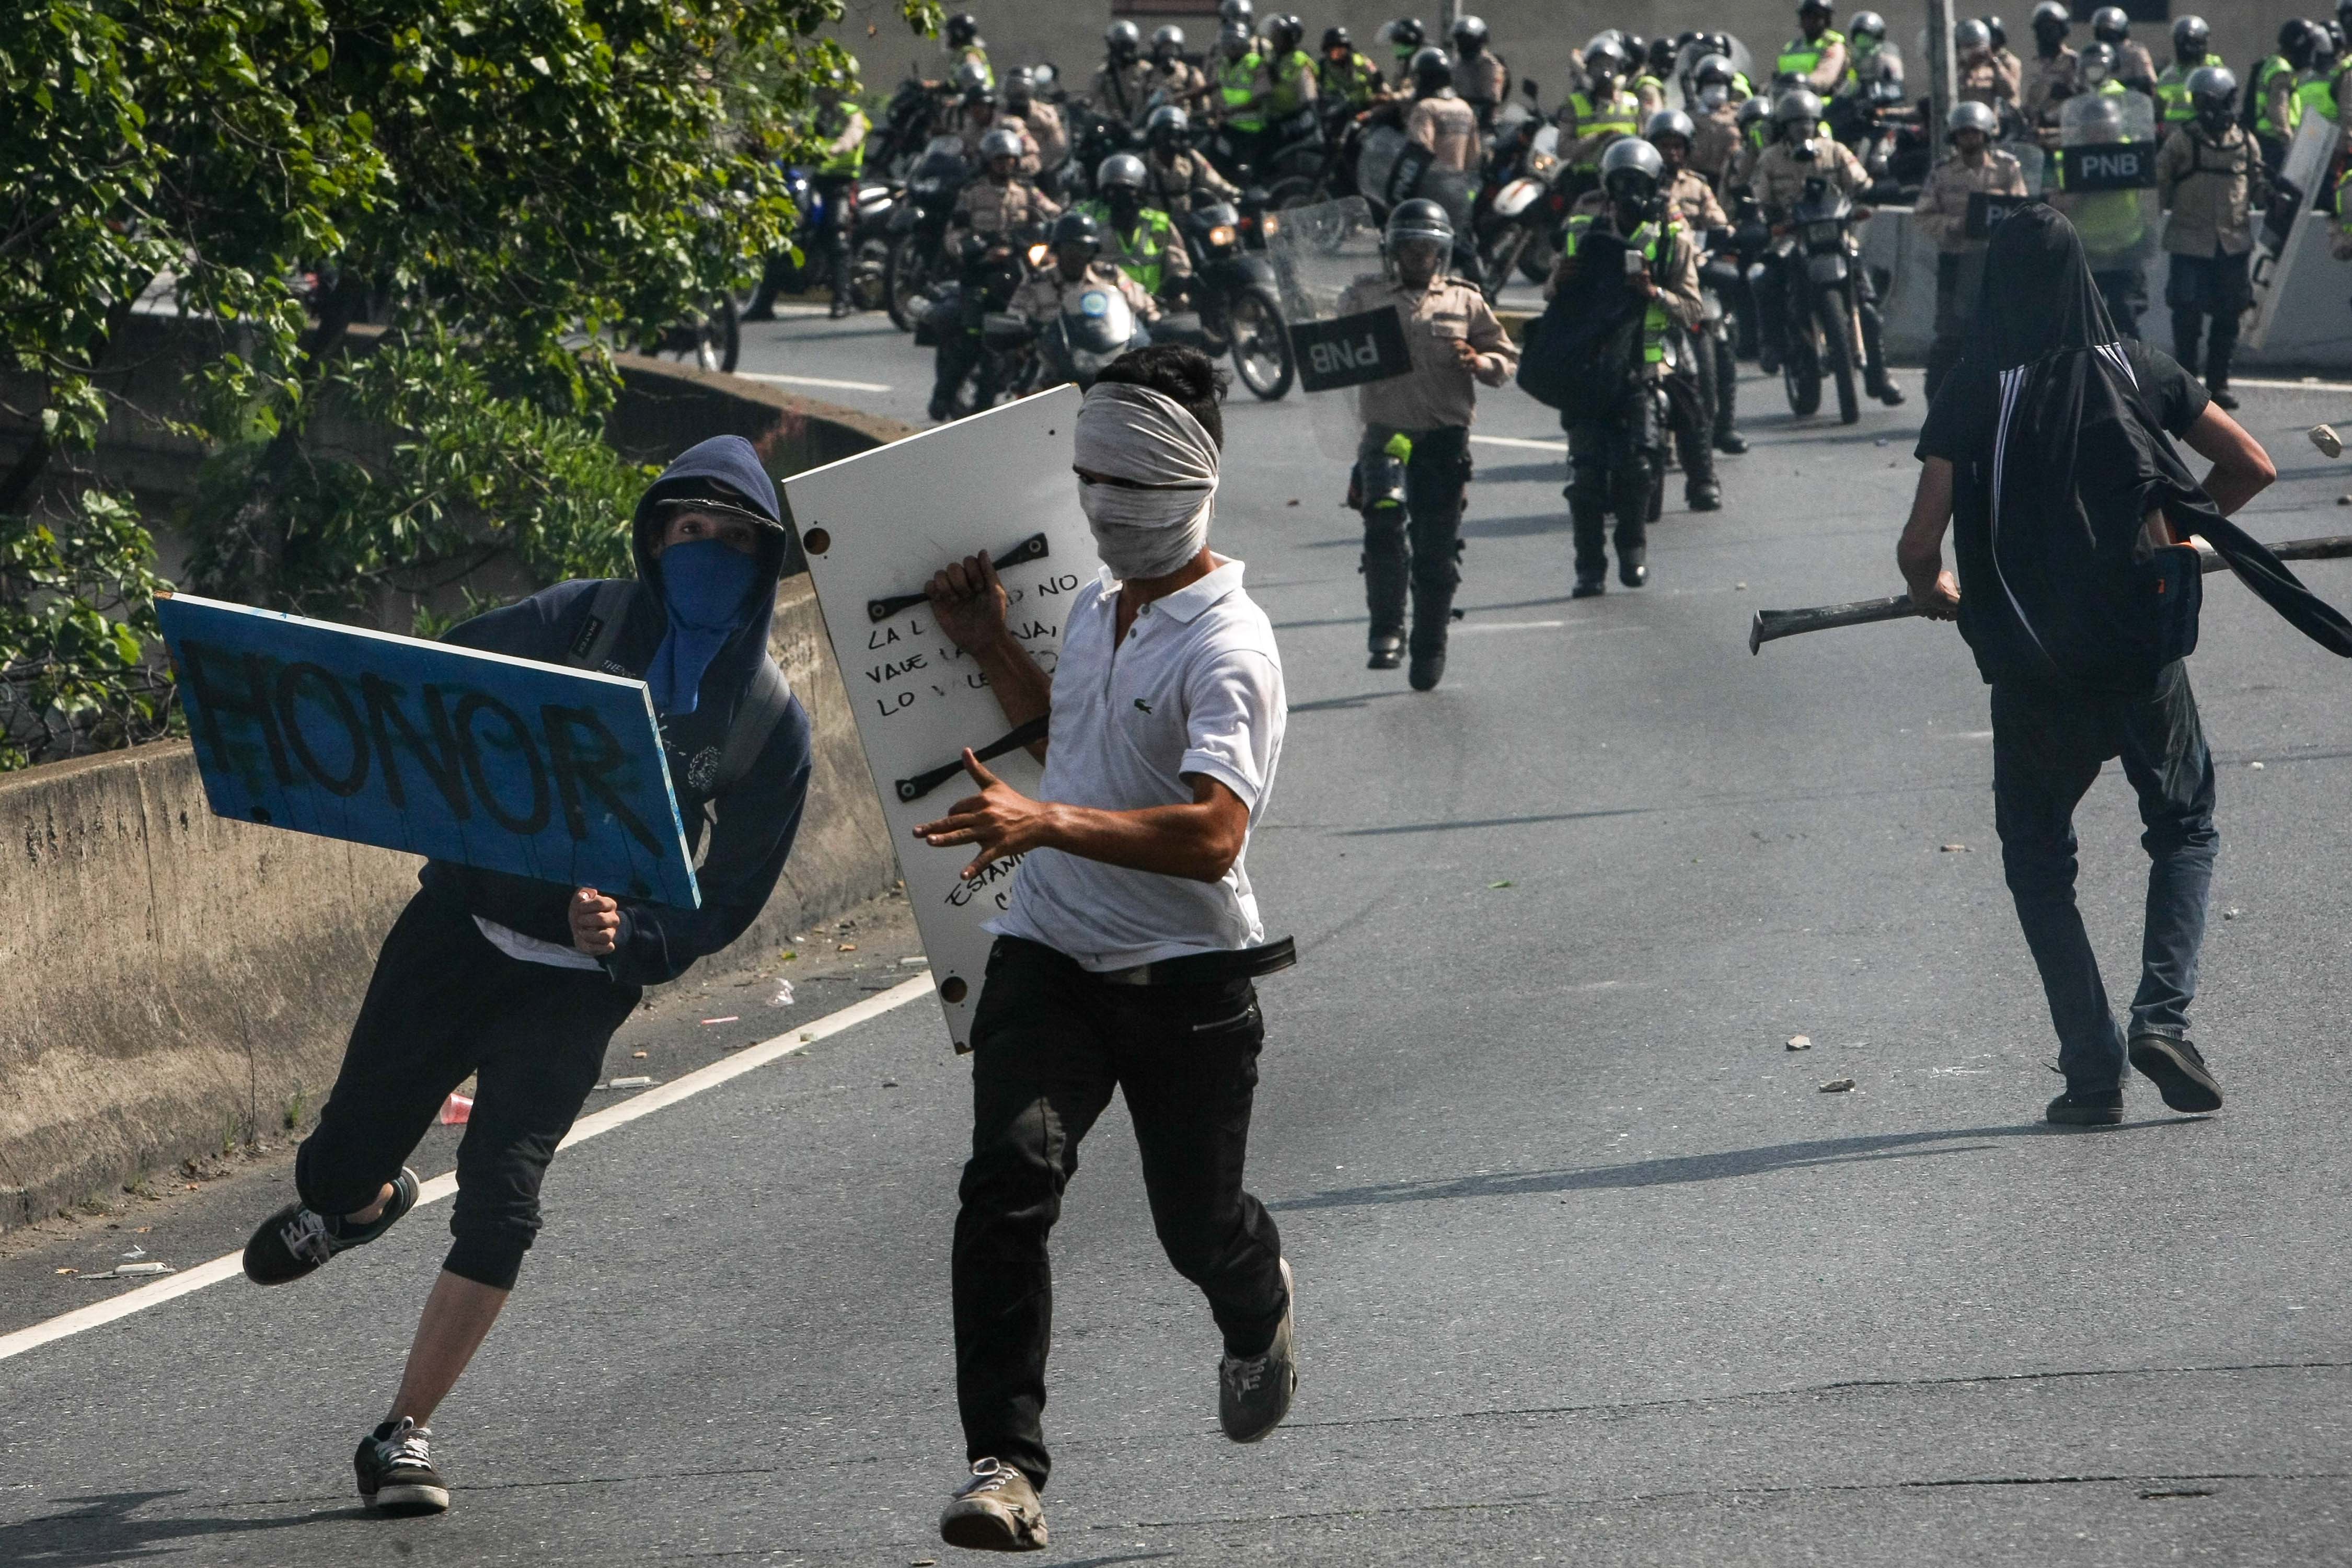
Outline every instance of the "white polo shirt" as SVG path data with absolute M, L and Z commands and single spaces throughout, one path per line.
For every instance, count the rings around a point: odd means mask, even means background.
M 1046 800 L 1110 811 L 1192 803 L 1194 793 L 1181 774 L 1206 774 L 1231 788 L 1248 808 L 1253 827 L 1264 809 L 1276 768 L 1286 716 L 1283 675 L 1270 621 L 1243 589 L 1244 563 L 1227 560 L 1201 581 L 1142 606 L 1123 646 L 1114 647 L 1118 584 L 1106 570 L 1070 611 L 1053 681 L 1049 742 L 1041 793 Z M 1091 971 L 1116 970 L 1192 953 L 1239 949 L 1264 942 L 1265 933 L 1244 867 L 1244 849 L 1221 881 L 1211 883 L 1111 866 L 1046 848 L 1028 852 L 1017 871 L 1007 910 L 986 929 L 1053 947 Z

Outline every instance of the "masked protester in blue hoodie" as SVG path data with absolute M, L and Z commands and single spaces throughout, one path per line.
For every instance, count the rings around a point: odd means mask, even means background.
M 698 874 L 704 903 L 692 910 L 435 860 L 386 940 L 320 1126 L 301 1146 L 295 1173 L 299 1200 L 269 1216 L 247 1245 L 244 1268 L 257 1284 L 286 1283 L 382 1235 L 418 1201 L 418 1177 L 404 1164 L 449 1092 L 471 1074 L 478 1089 L 458 1158 L 452 1246 L 421 1321 L 388 1417 L 361 1442 L 354 1460 L 362 1500 L 387 1512 L 444 1510 L 448 1492 L 430 1457 L 428 1421 L 485 1337 L 509 1293 L 540 1224 L 539 1189 L 548 1163 L 599 1078 L 608 1043 L 649 984 L 670 981 L 740 934 L 765 904 L 797 834 L 811 769 L 811 725 L 767 653 L 776 586 L 787 548 L 775 489 L 748 441 L 730 435 L 700 443 L 672 463 L 641 500 L 632 521 L 635 579 L 566 582 L 457 626 L 446 640 L 464 647 L 645 679 L 651 690 L 690 848 L 709 847 Z

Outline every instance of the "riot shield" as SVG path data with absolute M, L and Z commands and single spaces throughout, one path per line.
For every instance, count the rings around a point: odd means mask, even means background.
M 2008 141 L 1996 143 L 1996 147 L 2017 159 L 2028 195 L 2039 197 L 2044 194 L 2047 159 L 2044 151 L 2035 142 L 2029 141 Z
M 1475 189 L 1472 174 L 1434 165 L 1429 150 L 1409 141 L 1400 127 L 1384 124 L 1372 126 L 1360 139 L 1355 185 L 1385 213 L 1407 199 L 1423 198 L 1435 200 L 1445 209 L 1458 235 L 1470 235 Z
M 2155 101 L 2136 91 L 2112 95 L 2084 94 L 2067 99 L 2061 107 L 2059 145 L 2051 200 L 2078 229 L 2094 272 L 2120 271 L 2147 265 L 2156 255 L 2160 227 L 2155 170 L 2158 142 Z
M 2263 350 L 2299 248 L 2294 241 L 2303 216 L 2315 210 L 2341 136 L 2340 127 L 2317 114 L 2305 114 L 2283 163 L 2270 205 L 2256 233 L 2251 268 L 2253 320 L 2245 338 L 2252 349 Z
M 1266 238 L 1265 254 L 1273 267 L 1298 372 L 1298 387 L 1311 413 L 1318 444 L 1329 457 L 1353 458 L 1360 427 L 1355 387 L 1410 371 L 1410 356 L 1393 305 L 1385 301 L 1365 309 L 1385 282 L 1381 228 L 1363 196 L 1349 197 L 1283 210 L 1279 228 Z

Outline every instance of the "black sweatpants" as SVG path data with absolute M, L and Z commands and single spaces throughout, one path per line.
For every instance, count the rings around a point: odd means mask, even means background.
M 1231 1355 L 1264 1353 L 1288 1304 L 1279 1270 L 1281 1243 L 1271 1215 L 1241 1184 L 1263 1027 L 1253 984 L 1245 979 L 1198 985 L 1125 986 L 1103 982 L 1055 950 L 1015 938 L 996 940 L 973 1025 L 974 1150 L 962 1175 L 951 1258 L 959 1405 L 971 1459 L 992 1456 L 1022 1470 L 1042 1489 L 1051 1468 L 1041 1424 L 1051 1321 L 1051 1274 L 1046 1244 L 1084 1138 L 1117 1089 L 1125 1092 L 1157 1235 L 1172 1265 L 1204 1292 Z
M 510 1289 L 541 1224 L 539 1192 L 547 1165 L 598 1079 L 609 1040 L 636 1005 L 642 992 L 596 973 L 517 961 L 492 946 L 463 909 L 421 892 L 409 903 L 386 939 L 320 1124 L 299 1148 L 295 1178 L 301 1201 L 320 1214 L 345 1215 L 369 1206 L 415 1149 L 448 1094 L 470 1074 L 478 1078 L 474 1104 L 457 1157 L 458 1190 L 449 1225 L 456 1240 L 443 1266 L 448 1271 L 495 1288 Z

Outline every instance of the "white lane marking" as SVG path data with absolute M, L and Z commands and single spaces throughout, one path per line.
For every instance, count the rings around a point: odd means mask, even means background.
M 1528 622 L 1489 623 L 1465 622 L 1453 627 L 1453 634 L 1458 636 L 1481 632 L 1505 632 L 1544 629 L 1563 629 L 1570 624 L 1561 620 L 1539 620 Z M 1582 633 L 1629 632 L 1647 630 L 1646 626 L 1639 625 L 1623 625 L 1603 626 L 1580 625 L 1575 628 Z
M 713 1088 L 819 1041 L 931 994 L 933 982 L 928 971 L 864 1001 L 755 1045 L 577 1121 L 559 1148 L 568 1148 Z M 241 1249 L 162 1279 L 0 1337 L 0 1361 L 163 1304 L 243 1273 Z M 423 1184 L 417 1207 L 452 1197 L 457 1188 L 454 1172 Z
M 894 389 L 890 384 L 851 380 L 845 380 L 777 374 L 740 371 L 734 373 L 742 378 L 769 383 L 831 389 L 887 393 Z
M 2352 383 L 2339 381 L 2295 380 L 2271 378 L 2249 378 L 2232 375 L 2230 382 L 2233 385 L 2243 385 L 2267 389 L 2322 392 L 2352 391 Z
M 1567 442 L 1561 441 L 1489 436 L 1473 435 L 1468 439 L 1474 443 L 1565 454 L 1568 449 Z

